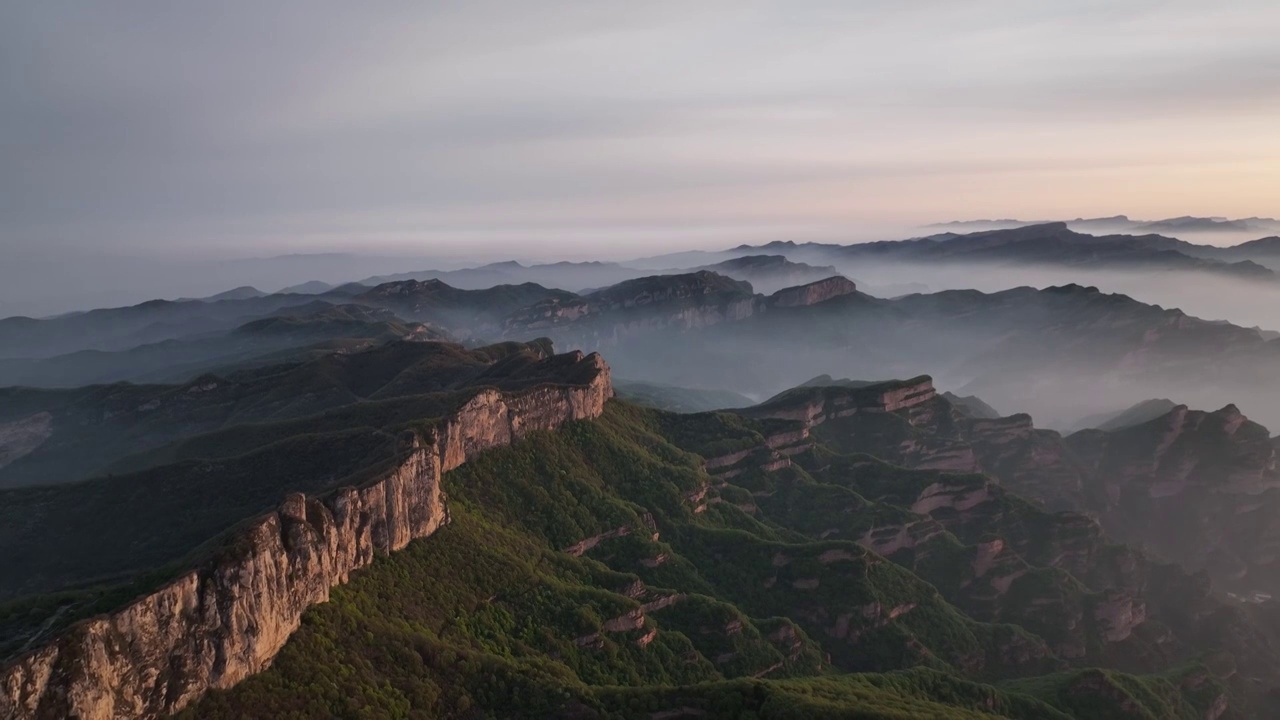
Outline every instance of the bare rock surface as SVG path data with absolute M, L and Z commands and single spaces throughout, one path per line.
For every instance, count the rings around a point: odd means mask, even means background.
M 518 391 L 481 390 L 438 426 L 431 436 L 419 436 L 399 464 L 380 478 L 361 487 L 346 487 L 322 499 L 290 494 L 276 510 L 255 520 L 212 560 L 110 614 L 76 624 L 48 645 L 30 652 L 0 670 L 0 718 L 80 718 L 84 720 L 157 717 L 178 711 L 211 689 L 227 688 L 266 668 L 298 626 L 306 608 L 328 600 L 330 589 L 373 561 L 377 554 L 399 551 L 411 541 L 431 535 L 450 518 L 441 485 L 442 475 L 482 451 L 511 443 L 534 431 L 551 429 L 570 421 L 598 417 L 612 393 L 609 368 L 598 355 L 574 357 L 585 382 L 568 385 L 545 384 Z

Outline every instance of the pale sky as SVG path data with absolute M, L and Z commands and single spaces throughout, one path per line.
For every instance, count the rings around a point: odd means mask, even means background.
M 923 223 L 981 217 L 1056 218 L 1124 213 L 1145 218 L 1186 215 L 1280 215 L 1280 2 L 1014 0 L 871 2 L 562 1 L 141 3 L 124 2 L 9 2 L 0 7 L 0 248 L 7 256 L 76 252 L 235 256 L 346 250 L 633 255 L 642 248 L 716 247 L 758 240 L 892 237 Z

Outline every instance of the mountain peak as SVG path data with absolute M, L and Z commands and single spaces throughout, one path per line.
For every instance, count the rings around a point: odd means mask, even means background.
M 779 290 L 768 298 L 768 302 L 775 307 L 791 307 L 815 305 L 835 298 L 853 294 L 857 292 L 857 287 L 854 282 L 842 276 L 834 276 L 825 279 L 799 286 Z
M 648 297 L 686 297 L 723 292 L 752 295 L 752 288 L 749 282 L 735 280 L 719 273 L 708 270 L 699 270 L 689 273 L 648 276 L 624 281 L 608 287 L 589 293 L 586 297 L 596 300 L 624 302 L 629 299 L 638 299 Z
M 757 246 L 742 244 L 732 249 L 735 250 L 753 250 L 776 249 L 793 249 L 797 247 L 797 243 L 793 241 L 786 241 L 776 240 Z
M 426 291 L 428 292 L 451 287 L 439 279 L 432 278 L 423 280 L 410 279 L 389 282 L 376 286 L 368 292 L 372 295 L 401 295 L 412 294 Z
M 1054 294 L 1064 294 L 1069 295 L 1073 294 L 1088 295 L 1102 294 L 1099 288 L 1095 286 L 1085 286 L 1075 283 L 1069 283 L 1059 286 L 1051 286 L 1044 288 L 1042 292 Z
M 1229 403 L 1213 413 L 1214 415 L 1218 415 L 1228 419 L 1242 419 L 1245 417 L 1236 404 L 1232 403 Z
M 265 296 L 266 293 L 252 286 L 244 285 L 204 298 L 205 302 L 214 302 L 224 300 L 238 300 L 255 298 Z
M 1017 230 L 1033 232 L 1053 232 L 1069 230 L 1068 223 L 1064 221 L 1050 221 L 1046 222 L 1028 225 L 1022 228 L 1017 228 Z
M 1249 241 L 1232 246 L 1228 249 L 1235 250 L 1280 251 L 1280 236 L 1269 236 Z

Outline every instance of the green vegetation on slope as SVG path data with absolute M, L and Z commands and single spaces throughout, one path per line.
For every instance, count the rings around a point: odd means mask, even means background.
M 407 398 L 430 398 L 486 386 L 516 389 L 543 382 L 575 382 L 565 375 L 572 356 L 549 357 L 552 348 L 545 339 L 526 343 L 504 343 L 470 350 L 447 342 L 395 342 L 351 354 L 331 354 L 312 360 L 236 372 L 224 377 L 206 375 L 179 385 L 135 385 L 124 383 L 60 390 L 0 387 L 0 423 L 16 421 L 42 412 L 51 414 L 51 434 L 30 452 L 0 467 L 0 488 L 65 483 L 105 474 L 135 471 L 173 460 L 163 449 L 166 445 L 220 430 L 240 430 L 253 423 L 303 422 L 276 432 L 270 442 L 297 434 L 351 429 L 351 423 L 377 427 L 435 417 L 447 403 L 424 407 L 420 402 L 398 412 L 372 403 Z M 320 428 L 311 416 L 345 409 L 354 413 Z M 252 447 L 242 444 L 231 455 L 246 452 Z M 146 454 L 161 449 L 153 458 Z
M 748 501 L 765 499 L 737 486 L 715 482 L 700 469 L 700 460 L 671 441 L 712 434 L 675 417 L 614 402 L 599 421 L 577 423 L 483 455 L 445 476 L 453 522 L 394 556 L 381 558 L 310 612 L 270 669 L 225 692 L 215 692 L 182 714 L 186 717 L 507 717 L 1008 718 L 1092 718 L 1078 708 L 1126 708 L 1142 688 L 1160 687 L 1162 701 L 1196 708 L 1215 686 L 1174 683 L 1109 673 L 1116 680 L 1085 700 L 1052 691 L 1062 674 L 1000 687 L 982 681 L 1063 665 L 1040 639 L 1015 626 L 972 620 L 916 575 L 846 539 L 817 539 L 785 512 L 766 513 Z M 700 417 L 712 427 L 729 420 L 709 414 Z M 744 421 L 743 434 L 761 434 Z

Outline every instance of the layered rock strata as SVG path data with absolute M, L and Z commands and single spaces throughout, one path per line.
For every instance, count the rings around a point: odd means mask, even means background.
M 227 546 L 210 561 L 112 613 L 77 624 L 48 644 L 19 658 L 0 671 L 0 718 L 79 718 L 83 720 L 156 717 L 178 711 L 211 689 L 227 688 L 268 667 L 311 605 L 327 601 L 332 587 L 346 582 L 352 572 L 369 565 L 378 554 L 398 551 L 415 539 L 429 536 L 449 520 L 441 476 L 486 449 L 508 444 L 534 431 L 552 429 L 570 421 L 598 417 L 612 393 L 609 369 L 600 356 L 574 353 L 574 377 L 584 379 L 576 385 L 545 384 L 515 393 L 484 388 L 427 434 L 411 437 L 402 460 L 382 477 L 360 488 L 346 487 L 320 499 L 290 494 L 277 510 L 257 519 L 233 536 Z

